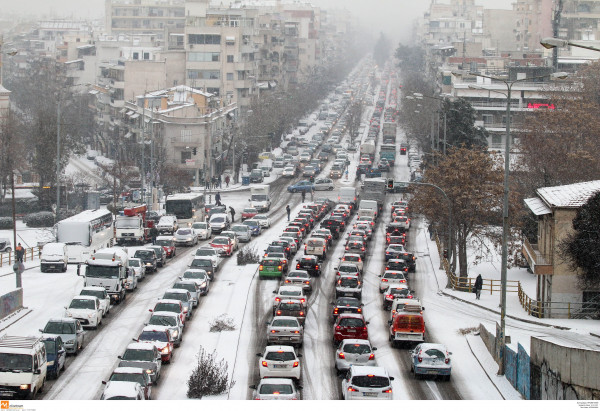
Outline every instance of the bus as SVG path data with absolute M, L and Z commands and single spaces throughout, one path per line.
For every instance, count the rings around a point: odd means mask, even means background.
M 98 209 L 96 210 L 87 210 L 68 218 L 58 222 L 55 227 L 56 241 L 66 243 L 67 249 L 68 263 L 84 263 L 98 249 L 110 247 L 114 244 L 113 214 L 108 210 L 104 209 Z
M 166 197 L 166 214 L 174 215 L 177 217 L 178 223 L 181 226 L 185 225 L 190 226 L 197 221 L 204 221 L 205 206 L 204 195 L 200 193 L 177 193 Z

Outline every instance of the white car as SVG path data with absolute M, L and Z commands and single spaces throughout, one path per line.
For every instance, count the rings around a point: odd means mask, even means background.
M 182 280 L 188 280 L 195 281 L 199 288 L 201 295 L 205 295 L 209 292 L 210 286 L 210 278 L 205 270 L 199 269 L 187 269 L 180 278 Z
M 351 366 L 342 382 L 342 395 L 345 400 L 373 399 L 382 400 L 393 400 L 393 395 L 391 382 L 394 378 L 389 376 L 387 372 L 383 367 L 363 366 Z
M 358 265 L 353 262 L 341 262 L 338 267 L 335 267 L 334 269 L 336 273 L 336 280 L 342 276 L 349 276 L 356 277 L 360 279 L 361 275 L 361 272 Z
M 302 286 L 296 285 L 281 285 L 278 291 L 272 291 L 275 295 L 273 307 L 273 312 L 281 300 L 282 299 L 291 299 L 298 300 L 303 303 L 307 303 L 307 297 Z
M 351 263 L 357 266 L 361 274 L 363 273 L 363 260 L 359 254 L 349 253 L 347 253 L 343 255 L 341 259 L 341 263 Z
M 146 270 L 146 268 L 143 262 L 138 258 L 134 258 L 132 257 L 128 259 L 128 268 L 133 271 L 138 280 L 139 281 L 145 278 Z
M 110 297 L 106 291 L 103 287 L 95 286 L 90 286 L 82 288 L 80 295 L 84 296 L 93 296 L 97 297 L 100 302 L 100 306 L 102 311 L 102 315 L 105 316 L 110 313 Z
M 283 169 L 282 173 L 282 176 L 285 177 L 294 177 L 296 174 L 296 170 L 295 166 L 287 166 Z
M 389 286 L 398 285 L 407 285 L 407 280 L 404 271 L 398 271 L 390 270 L 383 273 L 379 275 L 380 279 L 379 290 L 382 294 Z
M 210 225 L 206 222 L 194 222 L 191 227 L 194 231 L 196 235 L 198 238 L 203 240 L 210 239 L 212 232 Z
M 334 189 L 334 184 L 332 179 L 328 178 L 316 178 L 314 182 L 314 187 L 315 191 L 330 191 Z
M 368 340 L 360 339 L 347 339 L 342 340 L 336 351 L 335 358 L 335 367 L 338 372 L 343 372 L 348 370 L 352 366 L 377 366 L 374 352 L 377 348 L 372 346 Z
M 100 305 L 100 301 L 97 297 L 84 295 L 75 297 L 73 299 L 66 309 L 65 316 L 68 317 L 78 319 L 82 326 L 96 328 L 102 323 L 102 309 Z
M 120 381 L 108 381 L 101 396 L 101 400 L 145 400 L 145 395 L 142 387 L 138 382 Z
M 247 242 L 251 241 L 252 237 L 251 232 L 251 228 L 243 224 L 233 224 L 235 225 L 231 226 L 231 231 L 233 231 L 236 235 L 237 240 L 239 240 L 239 242 Z M 221 234 L 225 233 L 227 232 L 224 232 Z
M 201 257 L 210 259 L 213 265 L 214 270 L 217 271 L 219 266 L 222 262 L 222 258 L 216 249 L 209 246 L 202 246 L 197 249 L 195 253 L 195 257 Z
M 263 353 L 257 353 L 259 360 L 259 368 L 260 378 L 274 377 L 283 378 L 292 378 L 297 381 L 300 380 L 301 373 L 300 360 L 301 354 L 296 354 L 294 347 L 286 345 L 274 345 L 266 346 Z
M 262 228 L 269 228 L 271 225 L 271 220 L 269 216 L 265 214 L 257 214 L 251 219 L 258 221 Z
M 267 327 L 267 344 L 291 344 L 300 347 L 303 343 L 303 327 L 299 322 L 298 318 L 290 316 L 278 316 L 273 318 Z
M 250 388 L 254 389 L 253 395 L 253 399 L 258 400 L 299 400 L 300 396 L 292 379 L 284 378 L 266 378 L 261 380 L 258 386 L 251 385 Z
M 198 242 L 198 237 L 195 232 L 192 228 L 184 227 L 185 228 L 180 228 L 173 234 L 175 245 L 177 246 L 181 245 L 188 246 L 195 246 Z

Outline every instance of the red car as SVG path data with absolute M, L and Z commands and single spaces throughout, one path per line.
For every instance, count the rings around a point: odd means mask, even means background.
M 333 342 L 334 346 L 337 346 L 339 342 L 345 339 L 368 339 L 368 332 L 367 327 L 368 321 L 367 323 L 362 315 L 363 314 L 342 313 L 338 315 L 333 327 Z
M 166 254 L 167 258 L 171 258 L 175 256 L 176 254 L 176 249 L 173 237 L 171 236 L 161 236 L 157 237 L 154 244 L 162 246 Z
M 161 354 L 161 363 L 170 363 L 174 347 L 174 342 L 169 328 L 165 326 L 145 326 L 137 340 L 138 342 L 153 343 Z
M 230 256 L 233 252 L 233 244 L 232 240 L 228 237 L 224 236 L 217 236 L 211 241 L 210 246 L 217 249 L 221 255 Z
M 241 215 L 241 220 L 244 221 L 245 219 L 249 219 L 252 218 L 258 214 L 258 210 L 255 208 L 249 207 L 243 209 Z

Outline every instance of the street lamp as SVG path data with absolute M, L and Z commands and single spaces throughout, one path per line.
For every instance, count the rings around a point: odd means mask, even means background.
M 553 38 L 547 37 L 549 38 L 543 38 L 540 42 L 541 45 L 547 49 L 558 48 L 556 47 L 563 48 L 569 46 L 586 49 L 594 51 L 599 51 L 600 53 L 600 48 L 581 44 L 568 40 Z
M 500 360 L 498 375 L 504 375 L 505 371 L 505 360 L 504 356 L 505 340 L 506 293 L 508 252 L 507 245 L 509 226 L 508 222 L 509 208 L 508 200 L 509 196 L 510 141 L 511 105 L 511 96 L 512 88 L 515 83 L 544 78 L 549 77 L 563 79 L 567 77 L 568 73 L 557 72 L 550 75 L 537 76 L 510 81 L 504 78 L 469 72 L 472 75 L 486 78 L 504 83 L 507 89 L 506 124 L 506 130 L 504 176 L 503 201 L 502 251 L 501 270 L 501 315 L 500 334 L 499 338 L 500 344 L 499 350 Z

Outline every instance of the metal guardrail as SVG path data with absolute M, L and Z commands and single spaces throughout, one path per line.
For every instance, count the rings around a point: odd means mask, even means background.
M 26 248 L 24 253 L 23 262 L 31 261 L 35 259 L 40 259 L 42 247 L 35 246 L 30 248 Z M 0 267 L 8 266 L 12 267 L 16 259 L 16 255 L 13 249 L 10 253 L 0 253 Z

